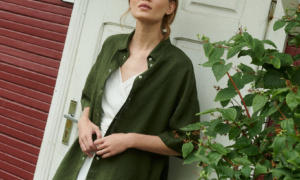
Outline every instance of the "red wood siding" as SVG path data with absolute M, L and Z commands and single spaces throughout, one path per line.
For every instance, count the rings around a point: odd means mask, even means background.
M 33 179 L 35 169 L 46 123 L 62 54 L 73 6 L 73 4 L 64 2 L 61 0 L 0 0 L 0 179 Z
M 298 48 L 297 48 L 294 46 L 289 46 L 287 42 L 286 46 L 285 53 L 287 53 L 293 56 L 298 55 L 296 54 L 300 54 L 300 47 Z M 298 60 L 294 62 L 294 64 L 300 66 L 300 60 Z

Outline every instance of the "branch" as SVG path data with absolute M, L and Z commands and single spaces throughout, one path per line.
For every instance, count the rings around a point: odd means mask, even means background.
M 275 105 L 278 110 L 282 116 L 286 119 L 288 119 L 286 117 L 281 111 L 277 105 L 275 101 L 274 103 Z
M 234 86 L 240 97 L 246 111 L 248 118 L 251 118 L 250 114 L 247 107 L 241 94 L 239 90 L 235 84 L 233 80 L 227 71 L 227 74 L 230 80 Z

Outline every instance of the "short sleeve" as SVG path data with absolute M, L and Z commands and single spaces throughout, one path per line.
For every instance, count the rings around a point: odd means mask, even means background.
M 184 142 L 183 140 L 186 139 L 186 132 L 179 129 L 189 124 L 195 123 L 200 121 L 200 117 L 195 115 L 200 111 L 198 99 L 197 94 L 196 84 L 194 72 L 192 67 L 185 79 L 184 87 L 184 91 L 178 95 L 179 101 L 174 113 L 169 121 L 169 125 L 168 129 L 159 135 L 161 139 L 168 147 L 181 154 L 182 154 L 182 146 Z M 197 142 L 199 138 L 199 135 L 191 135 L 192 139 Z

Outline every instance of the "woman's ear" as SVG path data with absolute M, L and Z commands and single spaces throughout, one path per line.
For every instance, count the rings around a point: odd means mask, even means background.
M 171 1 L 169 4 L 169 6 L 166 12 L 166 15 L 168 15 L 172 14 L 175 9 L 176 5 L 175 1 Z

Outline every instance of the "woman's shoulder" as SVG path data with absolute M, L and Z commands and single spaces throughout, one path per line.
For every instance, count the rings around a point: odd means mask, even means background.
M 179 67 L 183 68 L 187 68 L 189 69 L 193 67 L 192 62 L 192 61 L 186 53 L 182 50 L 176 46 L 172 44 L 171 44 L 166 52 L 167 59 L 171 60 L 172 64 L 173 64 Z

